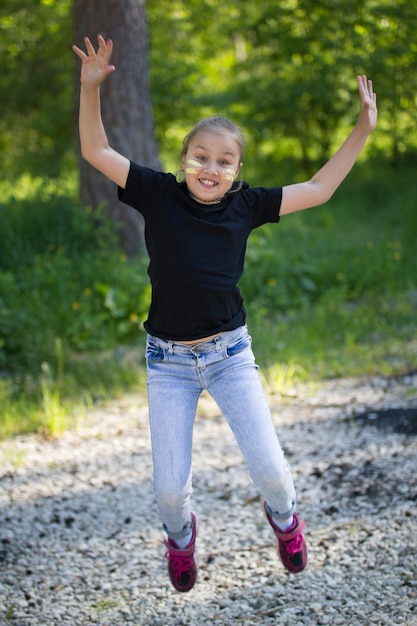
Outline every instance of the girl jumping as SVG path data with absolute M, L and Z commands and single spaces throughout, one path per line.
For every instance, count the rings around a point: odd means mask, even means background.
M 171 174 L 155 171 L 133 162 L 110 147 L 102 121 L 100 105 L 100 85 L 116 68 L 110 64 L 113 44 L 99 35 L 97 51 L 89 39 L 85 39 L 86 52 L 75 46 L 73 50 L 82 61 L 79 124 L 82 156 L 118 186 L 119 199 L 141 213 L 145 221 L 145 238 L 150 260 L 148 271 L 152 287 L 152 298 L 148 318 L 145 323 L 149 410 L 155 495 L 166 536 L 166 554 L 170 579 L 176 590 L 187 593 L 194 585 L 198 576 L 194 554 L 198 520 L 191 510 L 192 478 L 192 434 L 198 399 L 205 388 L 214 398 L 235 436 L 254 482 L 262 495 L 264 513 L 276 537 L 279 557 L 288 572 L 299 573 L 307 566 L 307 548 L 303 533 L 305 523 L 296 514 L 296 497 L 291 471 L 278 440 L 251 347 L 243 300 L 237 285 L 243 271 L 247 240 L 252 230 L 268 222 L 278 223 L 281 216 L 322 204 L 329 200 L 351 169 L 377 121 L 376 97 L 371 81 L 364 76 L 358 76 L 360 111 L 357 123 L 339 150 L 309 181 L 271 188 L 252 188 L 239 180 L 243 165 L 244 143 L 239 127 L 222 117 L 210 117 L 199 122 L 185 138 L 180 158 L 182 180 Z

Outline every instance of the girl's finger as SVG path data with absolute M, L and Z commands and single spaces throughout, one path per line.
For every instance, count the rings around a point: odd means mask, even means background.
M 95 55 L 95 50 L 93 45 L 88 37 L 85 37 L 85 43 L 87 51 L 89 56 L 91 56 Z
M 73 44 L 72 49 L 78 57 L 82 60 L 86 58 L 87 58 L 87 56 L 84 51 L 79 48 L 75 45 L 74 46 Z

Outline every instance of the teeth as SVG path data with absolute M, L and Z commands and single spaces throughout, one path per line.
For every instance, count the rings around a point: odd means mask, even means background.
M 206 185 L 213 186 L 217 185 L 218 184 L 214 181 L 207 180 L 201 179 L 200 178 L 200 182 Z

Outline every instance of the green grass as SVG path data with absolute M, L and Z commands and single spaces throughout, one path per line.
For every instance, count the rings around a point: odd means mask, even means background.
M 268 225 L 253 232 L 248 246 L 246 270 L 241 282 L 255 353 L 268 386 L 281 390 L 295 382 L 342 376 L 394 375 L 417 369 L 416 307 L 417 303 L 417 262 L 415 252 L 417 229 L 413 162 L 395 171 L 380 163 L 361 163 L 326 206 L 282 218 L 280 225 Z M 142 323 L 146 316 L 150 294 L 146 271 L 146 259 L 128 259 L 117 249 L 114 228 L 103 216 L 77 207 L 70 184 L 59 190 L 52 185 L 31 184 L 20 185 L 17 198 L 6 188 L 2 189 L 4 205 L 0 207 L 2 242 L 0 257 L 0 437 L 35 431 L 51 436 L 82 421 L 86 408 L 133 390 L 145 393 L 144 342 Z
M 356 169 L 330 202 L 325 206 L 282 218 L 278 227 L 268 227 L 254 233 L 248 248 L 249 271 L 242 280 L 242 287 L 247 303 L 249 323 L 258 360 L 267 370 L 280 364 L 297 369 L 300 377 L 317 378 L 352 375 L 396 374 L 415 369 L 417 364 L 416 342 L 417 268 L 415 245 L 417 238 L 416 203 L 410 169 L 392 170 L 382 163 L 371 168 L 369 164 Z
M 95 405 L 105 405 L 108 401 L 120 397 L 129 390 L 145 395 L 146 389 L 142 347 L 131 347 L 85 354 L 75 353 L 69 354 L 60 372 L 53 357 L 50 364 L 43 361 L 41 374 L 36 377 L 27 375 L 23 378 L 9 376 L 0 378 L 0 438 L 37 431 L 46 437 L 58 435 L 68 428 L 81 424 L 87 410 Z
M 397 293 L 394 301 L 389 297 L 381 297 L 350 303 L 335 300 L 318 303 L 301 311 L 293 311 L 284 319 L 268 317 L 252 325 L 252 333 L 254 337 L 254 349 L 259 361 L 267 370 L 281 364 L 287 367 L 289 363 L 298 372 L 298 379 L 319 379 L 346 376 L 397 375 L 417 369 L 417 338 L 415 320 L 417 300 L 415 292 Z

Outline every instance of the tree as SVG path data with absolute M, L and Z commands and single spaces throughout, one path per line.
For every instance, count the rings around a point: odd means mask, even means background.
M 72 24 L 69 18 L 71 0 L 3 0 L 0 4 L 0 170 L 3 177 L 9 177 L 11 181 L 24 172 L 35 176 L 58 177 L 67 171 L 74 163 L 72 111 L 73 107 L 72 59 L 69 45 L 72 39 Z
M 182 138 L 199 117 L 218 112 L 229 116 L 244 127 L 249 157 L 245 169 L 250 183 L 275 184 L 277 168 L 311 171 L 337 146 L 346 125 L 350 127 L 357 115 L 355 74 L 364 72 L 373 77 L 380 107 L 379 122 L 369 149 L 385 154 L 393 163 L 417 152 L 416 114 L 417 14 L 416 0 L 291 0 L 257 2 L 205 0 L 203 11 L 200 0 L 160 0 L 147 4 L 150 42 L 150 64 L 153 113 L 164 166 L 175 172 Z M 150 109 L 147 77 L 147 31 L 144 0 L 98 2 L 94 0 L 1 0 L 0 13 L 0 172 L 14 182 L 23 172 L 47 178 L 71 177 L 77 169 L 72 113 L 74 106 L 74 66 L 78 83 L 79 63 L 70 50 L 73 39 L 71 12 L 75 7 L 78 46 L 82 45 L 85 33 L 95 38 L 98 30 L 114 38 L 117 70 L 103 87 L 103 112 L 112 143 L 133 158 L 158 165 L 154 140 L 152 116 L 141 110 L 146 100 Z M 83 163 L 82 181 L 87 174 L 97 180 L 81 187 L 98 192 L 104 183 Z M 115 202 L 114 188 L 110 186 L 102 198 Z M 84 203 L 97 204 L 86 191 L 82 193 Z M 129 208 L 123 208 L 121 219 L 129 217 Z M 144 29 L 144 36 L 137 36 L 138 29 Z M 137 232 L 128 225 L 124 232 Z M 122 211 L 117 204 L 113 214 Z M 143 66 L 145 80 L 142 88 Z
M 247 138 L 248 152 L 255 155 L 256 167 L 255 178 L 262 158 L 267 166 L 264 170 L 274 172 L 288 163 L 301 175 L 311 174 L 333 151 L 346 131 L 356 119 L 358 112 L 356 74 L 367 73 L 374 81 L 380 107 L 379 122 L 369 149 L 387 155 L 393 163 L 400 156 L 414 153 L 417 145 L 416 118 L 416 78 L 417 46 L 414 35 L 417 25 L 417 6 L 415 1 L 405 0 L 312 0 L 289 0 L 257 2 L 235 0 L 233 4 L 206 0 L 203 12 L 199 0 L 162 0 L 150 4 L 148 13 L 151 26 L 151 76 L 154 86 L 154 110 L 158 120 L 157 130 L 166 147 L 172 149 L 168 142 L 176 143 L 184 128 L 201 116 L 215 112 L 224 113 L 242 125 Z M 276 174 L 269 179 L 262 175 L 262 184 L 275 184 Z M 168 42 L 164 36 L 168 29 L 171 34 Z
M 104 3 L 99 0 L 74 0 L 76 44 L 82 47 L 85 35 L 96 43 L 98 33 L 114 41 L 114 55 L 112 61 L 116 67 L 116 72 L 109 77 L 102 86 L 102 111 L 103 119 L 110 145 L 129 158 L 146 166 L 161 169 L 154 132 L 154 126 L 151 102 L 148 65 L 148 31 L 146 15 L 146 0 L 108 0 Z M 118 202 L 114 185 L 80 158 L 80 192 L 82 204 L 94 207 L 103 206 L 112 216 L 119 225 L 122 246 L 129 256 L 136 253 L 143 245 L 143 221 L 136 211 Z M 77 64 L 77 81 L 79 74 L 79 68 Z

